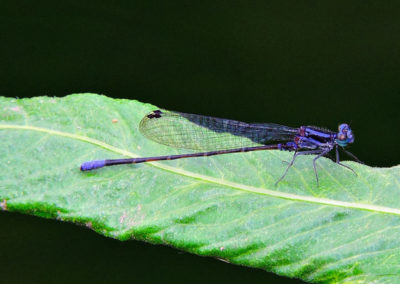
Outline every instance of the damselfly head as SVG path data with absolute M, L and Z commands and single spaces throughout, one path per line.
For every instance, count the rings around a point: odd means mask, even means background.
M 348 124 L 347 124 L 344 123 L 339 125 L 339 130 L 337 134 L 336 143 L 340 146 L 344 147 L 348 145 L 347 144 L 355 142 L 354 141 L 354 136 L 351 129 Z

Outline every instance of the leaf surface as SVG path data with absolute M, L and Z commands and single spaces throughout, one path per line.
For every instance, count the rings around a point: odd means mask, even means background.
M 311 282 L 359 283 L 364 282 L 400 283 L 400 167 L 384 168 L 373 168 L 352 162 L 344 162 L 357 172 L 358 176 L 329 160 L 322 157 L 318 163 L 320 187 L 316 187 L 311 157 L 300 157 L 283 181 L 275 188 L 274 183 L 282 174 L 286 166 L 282 161 L 291 159 L 292 153 L 276 151 L 265 151 L 169 161 L 109 167 L 90 172 L 80 172 L 79 167 L 82 162 L 98 159 L 168 155 L 188 152 L 153 143 L 141 135 L 137 128 L 143 116 L 158 107 L 129 100 L 117 100 L 94 94 L 78 94 L 60 98 L 39 97 L 28 99 L 0 98 L 0 205 L 3 210 L 16 211 L 83 224 L 104 235 L 122 240 L 137 239 L 158 244 L 167 244 L 192 253 L 220 258 L 232 263 L 260 268 L 290 277 L 295 277 Z

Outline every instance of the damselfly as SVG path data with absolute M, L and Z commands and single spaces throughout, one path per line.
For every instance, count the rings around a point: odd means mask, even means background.
M 124 159 L 100 160 L 85 162 L 80 167 L 81 171 L 87 171 L 107 166 L 126 164 L 133 164 L 147 162 L 195 157 L 205 157 L 223 154 L 278 149 L 276 150 L 294 151 L 293 157 L 282 176 L 276 183 L 277 184 L 284 178 L 297 157 L 301 155 L 317 155 L 312 161 L 317 183 L 319 182 L 316 166 L 316 161 L 335 149 L 336 155 L 336 163 L 354 172 L 350 167 L 341 163 L 339 159 L 339 146 L 345 152 L 359 162 L 358 158 L 343 148 L 354 141 L 354 136 L 349 125 L 344 123 L 339 125 L 337 133 L 323 128 L 312 126 L 302 126 L 296 128 L 270 123 L 247 123 L 233 120 L 162 110 L 155 110 L 144 117 L 141 121 L 139 127 L 141 133 L 148 138 L 156 142 L 173 147 L 203 151 L 198 153 Z

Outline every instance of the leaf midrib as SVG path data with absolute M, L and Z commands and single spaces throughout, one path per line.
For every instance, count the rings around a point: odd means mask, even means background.
M 332 199 L 312 197 L 313 196 L 304 196 L 267 189 L 255 187 L 238 183 L 228 181 L 200 174 L 188 171 L 183 169 L 170 166 L 156 162 L 149 162 L 148 164 L 157 168 L 177 174 L 227 187 L 233 188 L 239 190 L 268 196 L 296 201 L 320 204 L 323 205 L 333 206 L 356 209 L 364 210 L 387 214 L 400 215 L 400 209 L 393 208 L 382 206 L 336 200 Z M 0 129 L 24 130 L 42 132 L 50 134 L 69 138 L 89 143 L 105 149 L 129 157 L 134 158 L 141 157 L 133 153 L 113 146 L 92 138 L 66 132 L 33 126 L 25 125 L 0 124 Z

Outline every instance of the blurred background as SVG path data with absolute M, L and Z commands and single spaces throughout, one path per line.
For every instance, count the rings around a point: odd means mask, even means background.
M 2 0 L 0 11 L 0 95 L 9 97 L 64 96 L 72 93 L 93 92 L 116 98 L 135 99 L 168 109 L 253 122 L 273 122 L 290 126 L 315 125 L 335 130 L 341 122 L 351 123 L 356 139 L 350 150 L 369 166 L 389 167 L 399 163 L 400 31 L 400 3 L 396 1 L 324 1 L 316 3 L 305 1 L 153 1 L 149 0 L 113 1 L 16 1 Z M 4 283 L 132 283 L 136 282 L 215 283 L 302 283 L 260 270 L 231 265 L 214 259 L 191 255 L 168 247 L 151 245 L 137 241 L 121 242 L 106 238 L 79 226 L 1 211 L 0 218 L 0 274 Z

